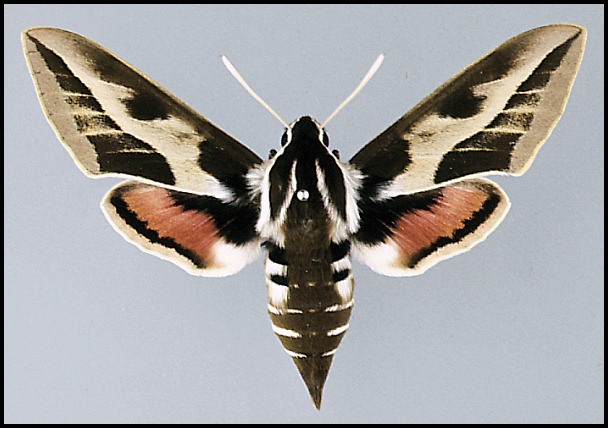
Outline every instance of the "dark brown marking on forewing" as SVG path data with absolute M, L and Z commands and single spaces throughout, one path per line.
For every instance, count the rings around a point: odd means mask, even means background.
M 522 135 L 521 133 L 495 132 L 484 130 L 458 144 L 444 156 L 435 173 L 434 182 L 439 183 L 481 172 L 492 171 L 509 171 L 512 152 L 517 141 Z
M 366 176 L 375 181 L 384 182 L 392 179 L 406 170 L 412 160 L 409 154 L 410 144 L 408 140 L 404 139 L 403 134 L 399 135 L 390 128 L 375 138 L 373 144 L 377 150 L 367 150 L 363 151 L 369 144 L 359 151 L 351 160 Z
M 537 107 L 541 100 L 541 94 L 536 92 L 528 93 L 521 93 L 515 92 L 510 98 L 505 106 L 505 110 L 523 108 L 527 108 L 532 109 Z
M 121 131 L 121 129 L 107 114 L 74 114 L 74 118 L 77 128 L 80 133 L 87 134 L 95 132 L 96 133 L 100 133 L 110 131 Z
M 28 35 L 29 39 L 34 43 L 41 57 L 49 69 L 53 74 L 60 87 L 66 92 L 87 95 L 92 95 L 89 89 L 81 80 L 77 78 L 61 58 L 37 39 L 29 34 Z
M 155 149 L 142 141 L 127 133 L 114 133 L 110 134 L 87 135 L 87 139 L 93 144 L 95 148 L 100 169 L 100 172 L 116 172 L 146 178 L 161 183 L 171 185 L 175 185 L 175 178 L 171 169 L 164 156 L 154 150 Z
M 66 94 L 65 99 L 68 104 L 74 109 L 81 109 L 99 113 L 105 112 L 101 105 L 99 103 L 92 95 L 80 94 Z
M 156 95 L 157 91 L 153 90 L 149 91 L 139 91 L 130 98 L 123 101 L 123 102 L 130 114 L 135 119 L 144 121 L 161 120 L 165 120 L 169 119 L 169 110 L 164 100 Z
M 534 118 L 534 113 L 530 112 L 520 112 L 514 111 L 512 112 L 507 112 L 499 113 L 494 119 L 486 128 L 486 129 L 491 131 L 494 128 L 509 129 L 513 131 L 528 131 L 531 127 L 532 122 Z
M 574 40 L 580 36 L 580 33 L 578 33 L 556 48 L 550 53 L 545 58 L 527 79 L 517 88 L 517 92 L 523 92 L 537 90 L 541 90 L 545 88 L 549 82 L 553 74 L 561 64 L 564 57 L 568 52 Z
M 475 94 L 472 88 L 462 88 L 461 90 L 451 93 L 438 107 L 438 112 L 440 116 L 461 119 L 472 117 L 479 113 L 483 108 L 483 103 L 487 97 L 483 95 L 475 95 Z

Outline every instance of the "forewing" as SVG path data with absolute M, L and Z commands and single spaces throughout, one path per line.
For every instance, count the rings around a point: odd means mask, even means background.
M 146 76 L 99 45 L 77 34 L 53 28 L 35 28 L 23 32 L 23 43 L 26 57 L 44 112 L 55 131 L 83 172 L 92 177 L 108 174 L 124 175 L 194 193 L 211 195 L 230 200 L 235 189 L 244 186 L 244 176 L 251 167 L 261 161 L 259 157 L 184 104 Z
M 369 181 L 382 184 L 384 197 L 429 189 L 462 178 L 493 173 L 522 174 L 529 166 L 538 150 L 549 134 L 562 113 L 583 54 L 585 39 L 585 29 L 572 25 L 552 25 L 528 31 L 509 40 L 453 77 L 367 145 L 352 158 L 351 162 L 367 176 Z

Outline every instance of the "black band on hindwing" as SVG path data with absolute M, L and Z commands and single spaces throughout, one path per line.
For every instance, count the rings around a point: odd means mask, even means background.
M 219 236 L 223 237 L 227 242 L 239 245 L 244 245 L 257 237 L 257 233 L 255 228 L 258 217 L 258 208 L 256 204 L 252 203 L 247 204 L 225 203 L 213 197 L 207 196 L 196 195 L 180 192 L 171 192 L 177 206 L 182 206 L 184 210 L 191 210 L 202 211 L 209 214 L 213 219 L 218 231 Z

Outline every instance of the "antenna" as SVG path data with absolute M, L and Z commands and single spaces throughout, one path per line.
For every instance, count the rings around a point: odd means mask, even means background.
M 290 127 L 285 120 L 280 117 L 262 98 L 258 96 L 240 74 L 228 59 L 225 55 L 221 55 L 221 59 L 226 67 L 235 78 L 247 91 L 251 96 L 255 99 L 264 107 L 287 128 L 290 129 Z
M 351 101 L 355 97 L 356 97 L 366 84 L 370 81 L 373 76 L 378 70 L 384 58 L 384 54 L 380 54 L 360 83 L 352 93 L 347 97 L 321 125 L 321 128 L 324 128 L 331 119 Z

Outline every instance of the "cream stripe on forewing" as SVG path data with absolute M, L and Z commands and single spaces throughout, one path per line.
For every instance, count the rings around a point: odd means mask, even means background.
M 457 144 L 477 133 L 487 125 L 503 107 L 526 75 L 526 69 L 520 69 L 517 73 L 515 69 L 502 79 L 479 85 L 473 88 L 476 95 L 485 97 L 480 112 L 475 116 L 468 118 L 455 118 L 442 116 L 437 113 L 430 113 L 413 127 L 407 135 L 401 137 L 411 142 L 410 146 L 412 163 L 407 167 L 407 172 L 397 177 L 390 187 L 392 189 L 399 189 L 399 193 L 403 195 L 403 189 L 416 187 L 416 192 L 437 186 L 432 175 L 427 172 L 437 170 L 444 154 L 448 152 Z M 538 65 L 539 61 L 534 65 Z
M 520 175 L 528 168 L 538 150 L 547 137 L 563 111 L 571 85 L 581 60 L 585 37 L 583 29 L 572 26 L 548 26 L 524 33 L 506 42 L 501 48 L 518 55 L 502 78 L 472 86 L 473 95 L 480 98 L 479 111 L 471 117 L 457 118 L 441 114 L 436 107 L 416 119 L 401 137 L 408 142 L 408 153 L 410 161 L 405 172 L 397 176 L 379 195 L 382 200 L 402 194 L 426 190 L 458 180 L 462 177 L 436 184 L 430 171 L 437 171 L 443 156 L 463 141 L 484 129 L 500 113 L 519 87 L 555 49 L 559 48 L 570 40 L 574 40 L 556 70 L 551 72 L 549 83 L 540 90 L 542 97 L 534 111 L 535 115 L 530 127 L 518 140 L 511 155 L 511 167 L 507 173 Z M 414 112 L 439 93 L 444 94 L 453 90 L 450 86 L 457 77 L 496 51 L 492 51 L 440 87 L 407 114 Z M 491 170 L 465 175 L 470 178 L 500 172 Z M 522 133 L 521 129 L 510 127 L 509 132 Z
M 170 116 L 166 119 L 140 120 L 133 117 L 125 102 L 131 99 L 134 93 L 132 89 L 102 79 L 96 68 L 97 63 L 91 60 L 87 52 L 94 50 L 106 54 L 114 61 L 144 77 L 160 88 L 156 83 L 97 44 L 73 33 L 51 29 L 35 29 L 35 34 L 43 37 L 46 48 L 54 52 L 89 90 L 106 113 L 124 132 L 144 141 L 158 152 L 172 154 L 169 165 L 175 178 L 176 189 L 186 189 L 195 193 L 209 194 L 224 200 L 229 199 L 232 195 L 213 177 L 201 169 L 197 162 L 199 155 L 199 143 L 205 140 L 205 136 L 199 134 L 187 118 Z M 44 107 L 54 111 L 47 110 L 47 116 L 54 121 L 53 125 L 61 139 L 65 140 L 79 165 L 89 174 L 99 174 L 99 167 L 91 153 L 92 146 L 75 127 L 74 111 L 69 108 L 64 98 L 68 93 L 50 81 L 56 78 L 44 63 L 34 45 L 26 39 L 29 60 L 36 77 Z M 187 110 L 194 120 L 198 120 L 198 114 L 167 93 L 161 94 L 172 99 L 180 109 Z M 92 130 L 87 135 L 100 135 Z M 64 114 L 64 118 L 58 118 L 57 112 Z M 108 175 L 125 175 L 110 172 Z M 107 132 L 100 128 L 101 135 Z M 117 130 L 109 130 L 110 135 Z
M 580 66 L 586 40 L 586 30 L 581 27 L 569 26 L 571 37 L 575 38 L 561 62 L 559 67 L 553 72 L 547 85 L 543 88 L 542 105 L 535 114 L 530 131 L 519 141 L 514 150 L 512 160 L 512 172 L 516 175 L 521 175 L 529 168 L 538 151 L 551 132 L 564 111 L 577 71 Z M 554 30 L 553 38 L 561 40 L 565 31 L 562 26 L 560 31 Z
M 96 160 L 96 153 L 93 147 L 86 138 L 81 135 L 74 120 L 72 110 L 65 100 L 65 94 L 58 82 L 56 77 L 49 69 L 37 47 L 25 31 L 22 36 L 26 52 L 26 59 L 39 97 L 42 101 L 41 105 L 50 124 L 57 135 L 67 148 L 78 166 L 87 176 L 94 177 L 99 171 L 99 166 Z M 77 157 L 74 152 L 79 153 Z

